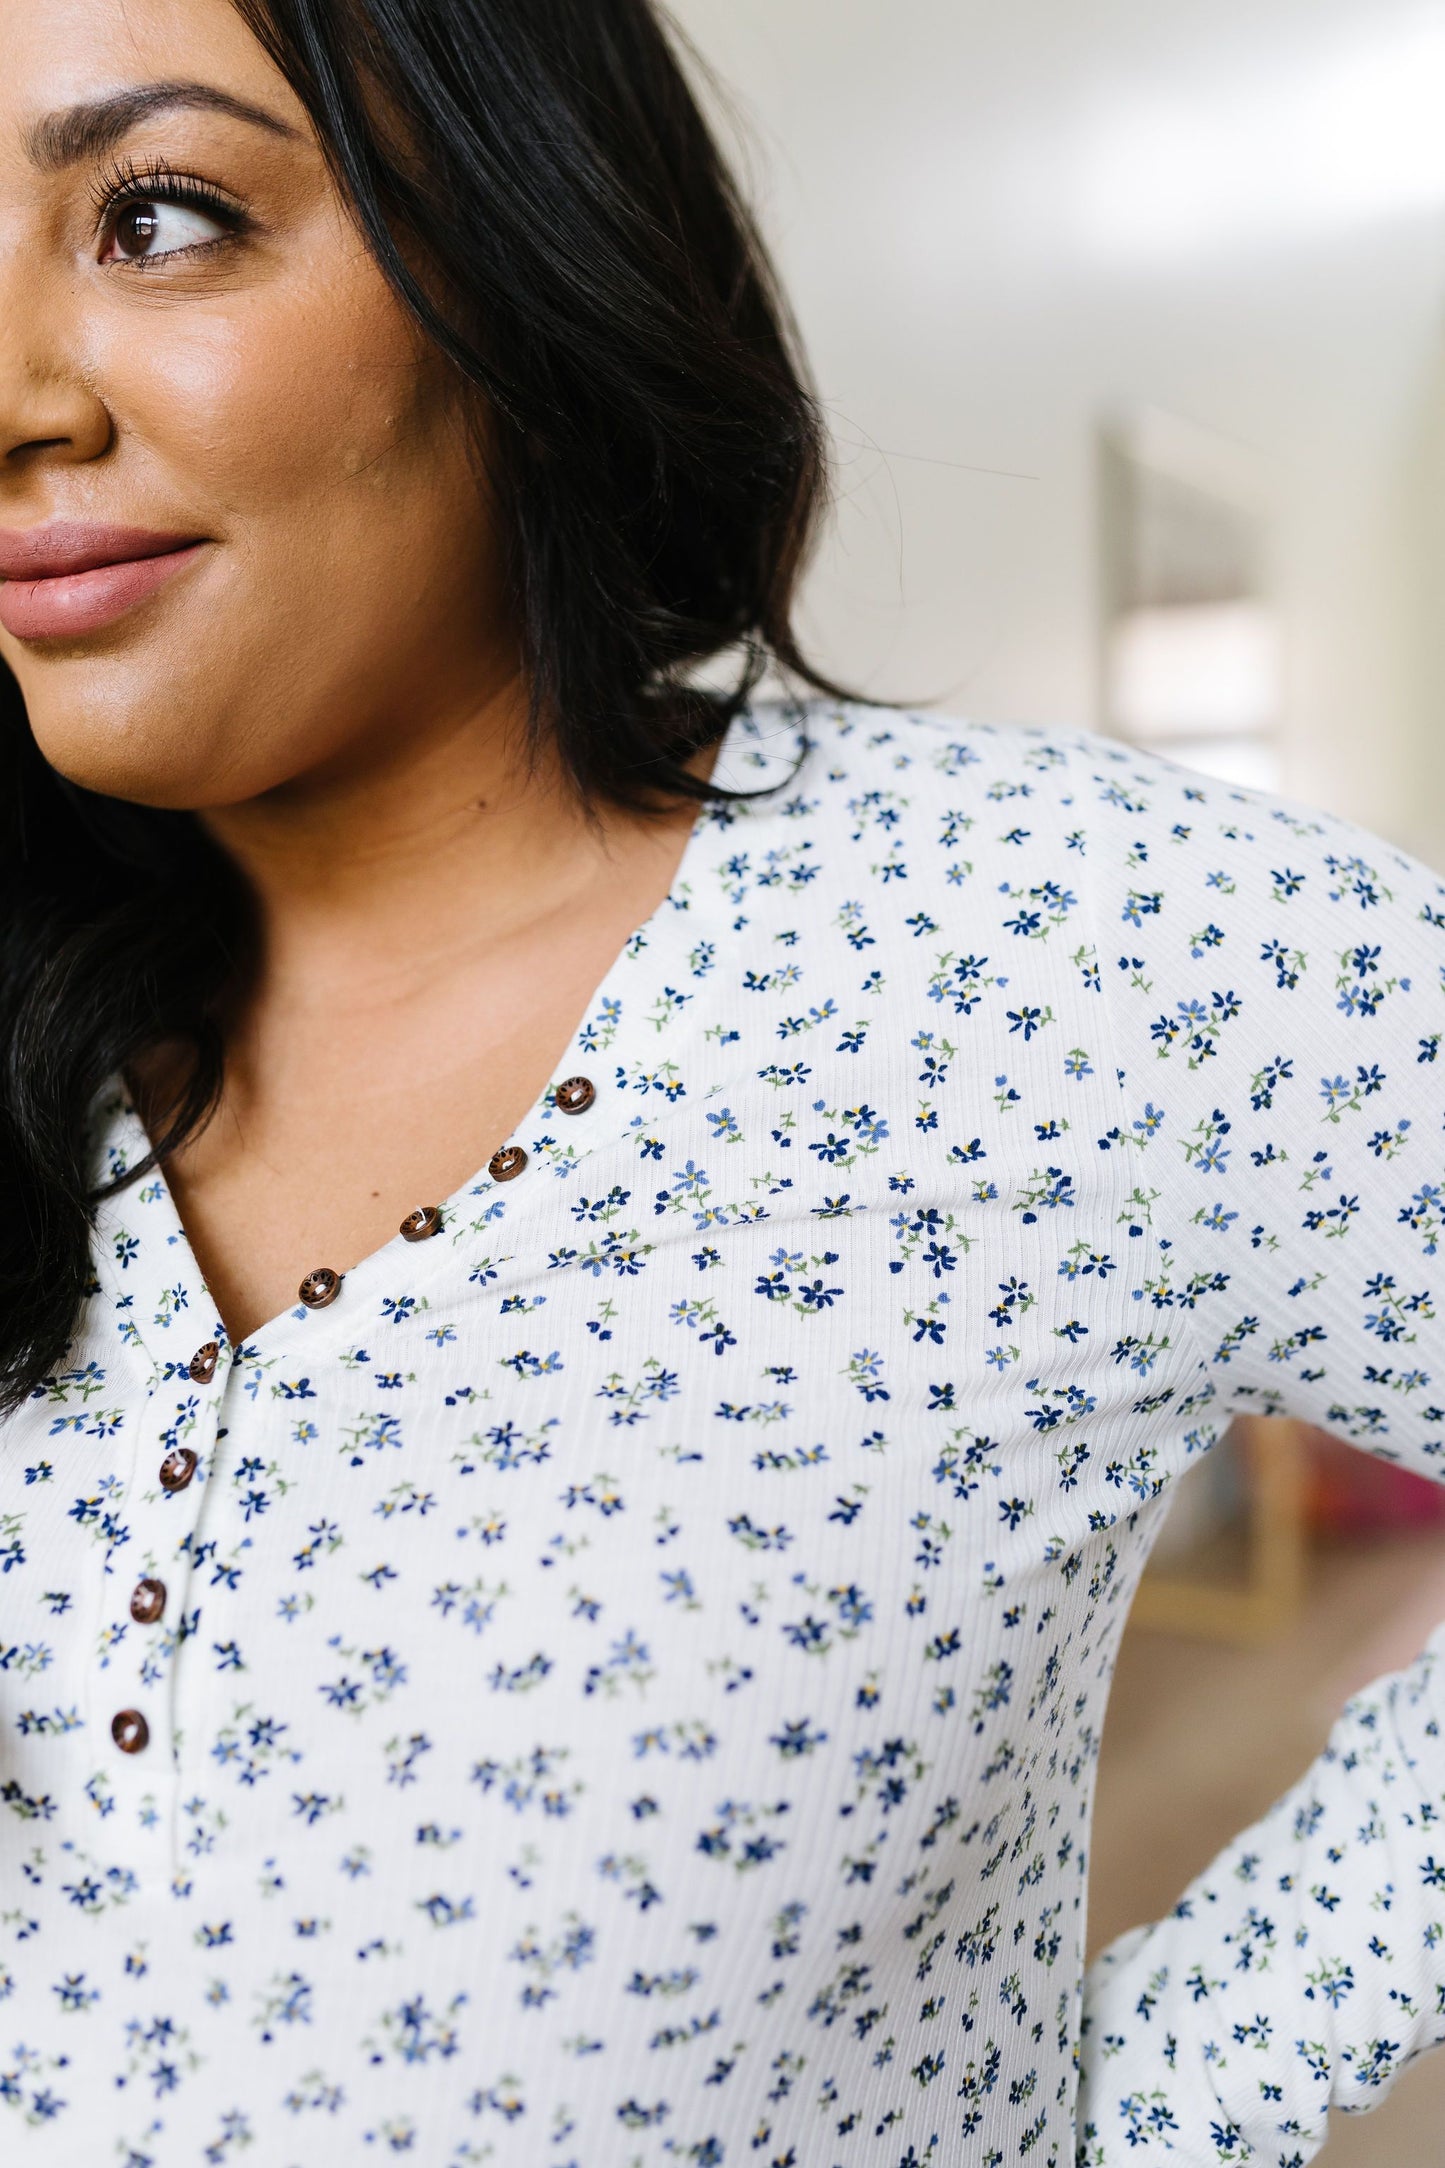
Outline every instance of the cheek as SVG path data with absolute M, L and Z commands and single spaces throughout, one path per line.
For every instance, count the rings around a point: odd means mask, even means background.
M 137 326 L 95 365 L 120 431 L 133 439 L 140 466 L 154 472 L 158 491 L 201 523 L 212 522 L 220 540 L 255 548 L 268 515 L 303 516 L 313 528 L 342 513 L 349 485 L 369 478 L 372 490 L 397 487 L 425 449 L 427 404 L 419 355 L 387 292 L 380 302 L 365 279 L 283 295 L 271 290 Z
M 255 795 L 393 724 L 397 700 L 433 678 L 459 683 L 506 642 L 489 512 L 473 477 L 459 416 L 444 375 L 369 261 L 328 269 L 312 255 L 305 279 L 181 304 L 129 308 L 124 328 L 92 345 L 92 376 L 113 415 L 126 517 L 194 527 L 218 542 L 213 571 L 132 635 L 65 659 L 22 661 L 19 672 L 42 747 L 63 771 L 95 788 L 152 803 L 197 806 Z

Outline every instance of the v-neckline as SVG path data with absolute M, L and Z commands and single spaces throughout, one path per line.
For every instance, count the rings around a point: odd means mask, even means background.
M 494 1179 L 489 1160 L 439 1204 L 443 1232 L 421 1243 L 409 1242 L 399 1231 L 344 1269 L 337 1304 L 313 1310 L 297 1300 L 274 1313 L 234 1345 L 218 1314 L 169 1183 L 159 1165 L 144 1179 L 151 1241 L 174 1252 L 182 1270 L 175 1292 L 178 1308 L 197 1298 L 197 1313 L 214 1320 L 208 1335 L 236 1362 L 268 1362 L 302 1331 L 341 1321 L 404 1254 L 408 1292 L 430 1281 L 473 1227 L 478 1199 L 495 1196 L 493 1210 L 499 1218 L 521 1203 L 548 1169 L 543 1154 L 556 1113 L 554 1095 L 557 1080 L 596 1065 L 597 1048 L 587 1042 L 602 1017 L 617 1016 L 620 1041 L 607 1043 L 608 1060 L 616 1066 L 637 1031 L 638 1006 L 633 975 L 644 956 L 651 959 L 659 994 L 696 923 L 691 917 L 700 858 L 709 837 L 752 811 L 750 799 L 700 804 L 664 896 L 622 943 L 594 987 L 544 1086 L 511 1132 L 530 1155 L 517 1190 Z M 797 711 L 784 703 L 778 710 L 748 710 L 733 719 L 720 743 L 712 779 L 770 796 L 796 773 L 809 741 Z M 151 1141 L 132 1096 L 118 1077 L 110 1086 L 111 1125 L 102 1143 L 112 1165 L 135 1163 L 151 1150 Z M 616 1126 L 604 1122 L 617 1087 L 600 1083 L 597 1102 L 586 1112 L 585 1158 L 635 1125 L 635 1116 Z M 128 1189 L 105 1201 L 97 1218 L 97 1240 L 111 1221 L 120 1222 Z M 776 750 L 763 726 L 775 714 L 788 750 Z M 132 1316 L 135 1334 L 148 1345 L 147 1334 Z

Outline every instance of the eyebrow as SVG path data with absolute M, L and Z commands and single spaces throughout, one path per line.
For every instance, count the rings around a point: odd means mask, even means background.
M 195 81 L 168 81 L 135 86 L 46 114 L 27 130 L 26 147 L 31 160 L 43 172 L 50 173 L 103 156 L 144 120 L 175 110 L 209 111 L 252 124 L 279 136 L 299 139 L 299 131 L 275 114 L 218 88 Z

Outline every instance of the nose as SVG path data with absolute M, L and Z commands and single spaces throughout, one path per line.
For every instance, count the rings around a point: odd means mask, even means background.
M 45 276 L 36 277 L 34 256 L 27 267 L 24 251 L 5 248 L 0 266 L 0 491 L 37 463 L 79 463 L 100 456 L 110 445 L 114 428 L 106 403 L 83 364 L 81 339 L 84 325 L 68 320 L 64 298 L 48 290 Z

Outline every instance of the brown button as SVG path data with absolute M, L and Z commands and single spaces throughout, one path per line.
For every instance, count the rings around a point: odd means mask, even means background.
M 210 1382 L 215 1375 L 220 1353 L 219 1344 L 213 1340 L 205 1343 L 195 1352 L 188 1365 L 188 1375 L 193 1382 L 204 1385 Z
M 596 1095 L 596 1087 L 589 1078 L 578 1076 L 567 1079 L 557 1086 L 554 1095 L 554 1102 L 558 1110 L 564 1114 L 577 1115 L 587 1110 L 594 1102 Z
M 301 1282 L 298 1291 L 300 1301 L 310 1309 L 319 1309 L 329 1306 L 336 1298 L 340 1291 L 343 1275 L 330 1268 L 313 1269 Z
M 197 1465 L 197 1456 L 190 1448 L 176 1447 L 161 1461 L 159 1479 L 163 1488 L 169 1492 L 178 1492 L 187 1487 L 193 1478 Z
M 498 1150 L 489 1161 L 488 1171 L 492 1178 L 499 1182 L 509 1181 L 521 1173 L 527 1164 L 529 1156 L 521 1146 L 509 1145 Z
M 140 1580 L 132 1591 L 129 1606 L 132 1619 L 144 1626 L 160 1620 L 168 1597 L 164 1582 L 154 1577 L 147 1577 Z
M 416 1242 L 430 1238 L 440 1231 L 443 1223 L 441 1209 L 435 1206 L 418 1207 L 402 1222 L 399 1231 L 406 1240 Z
M 148 1745 L 149 1734 L 147 1721 L 142 1713 L 132 1708 L 117 1712 L 112 1718 L 111 1731 L 114 1742 L 126 1754 L 140 1753 Z

